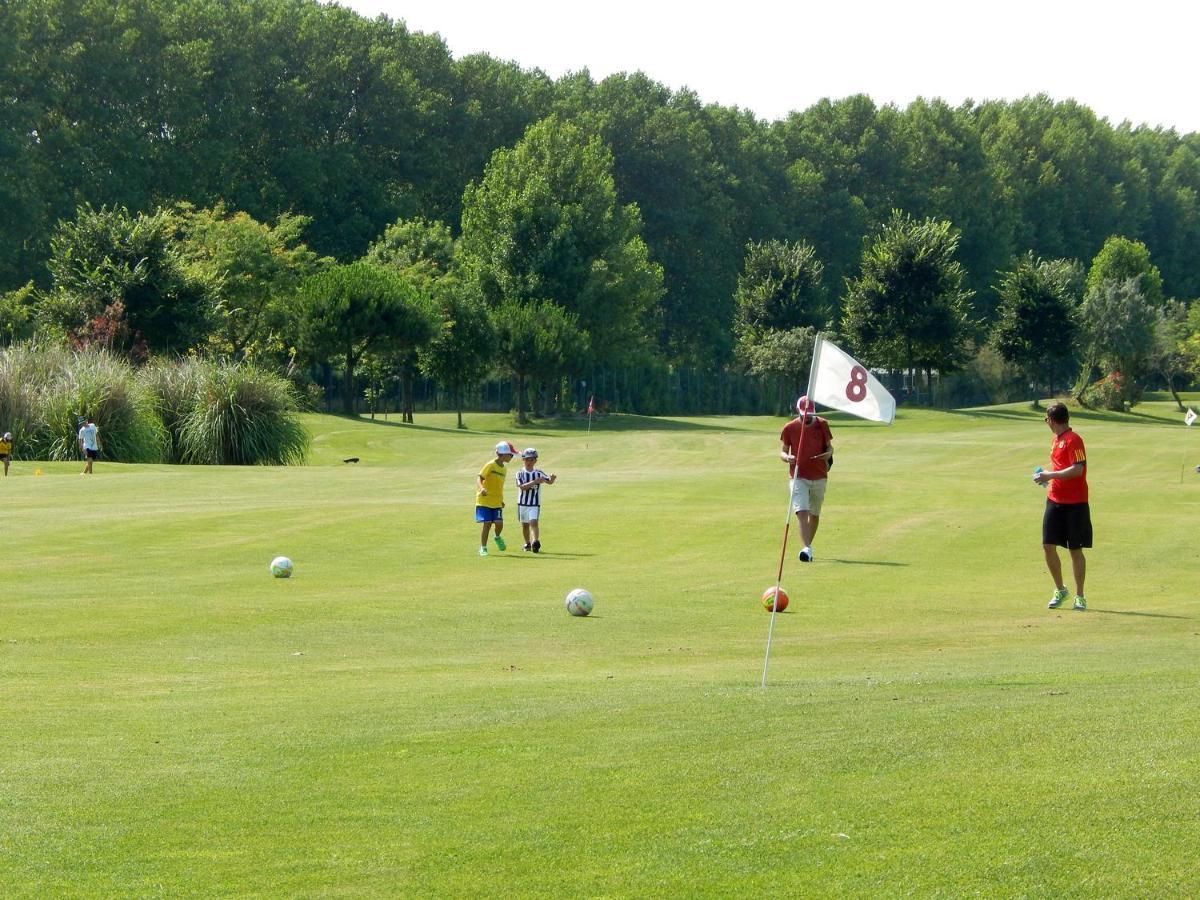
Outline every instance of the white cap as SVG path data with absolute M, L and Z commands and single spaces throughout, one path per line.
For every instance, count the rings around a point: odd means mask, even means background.
M 521 452 L 521 457 L 524 459 L 538 458 L 538 451 L 534 448 L 530 447 Z
M 815 405 L 807 395 L 804 395 L 799 398 L 796 403 L 796 407 L 797 413 L 811 414 L 815 412 Z
M 495 448 L 495 453 L 498 455 L 506 455 L 513 456 L 517 454 L 516 448 L 509 441 L 500 441 Z
M 5 432 L 3 436 L 3 440 L 7 441 L 11 441 L 12 439 L 12 434 L 8 432 Z

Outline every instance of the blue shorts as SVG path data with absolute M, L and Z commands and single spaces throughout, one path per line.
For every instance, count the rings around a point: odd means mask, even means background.
M 480 506 L 476 505 L 475 520 L 478 523 L 502 521 L 502 508 L 495 508 Z

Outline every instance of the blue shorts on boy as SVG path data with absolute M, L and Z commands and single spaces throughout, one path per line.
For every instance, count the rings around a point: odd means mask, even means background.
M 477 523 L 492 522 L 503 522 L 503 509 L 498 507 L 489 507 L 477 505 L 475 509 L 475 520 Z

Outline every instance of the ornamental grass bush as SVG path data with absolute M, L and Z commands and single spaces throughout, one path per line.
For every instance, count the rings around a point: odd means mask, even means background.
M 297 418 L 298 401 L 288 380 L 249 364 L 234 364 L 224 361 L 196 359 L 181 363 L 177 372 L 167 373 L 151 367 L 146 370 L 145 381 L 157 398 L 158 408 L 171 433 L 170 446 L 176 462 L 188 464 L 282 465 L 303 463 L 308 451 L 311 436 Z
M 0 433 L 11 432 L 14 436 L 13 456 L 18 459 L 32 458 L 27 444 L 37 425 L 37 381 L 38 369 L 36 356 L 19 347 L 10 347 L 0 351 Z
M 139 371 L 138 378 L 153 403 L 166 432 L 164 451 L 164 462 L 178 464 L 183 462 L 183 450 L 179 438 L 183 421 L 195 406 L 205 379 L 205 369 L 208 363 L 195 357 L 187 357 L 176 360 L 154 360 Z
M 61 460 L 80 459 L 77 437 L 82 417 L 91 416 L 99 426 L 103 459 L 120 462 L 260 465 L 299 464 L 306 457 L 311 437 L 298 419 L 295 391 L 284 378 L 249 365 L 198 358 L 153 362 L 137 371 L 124 358 L 100 349 L 72 350 L 64 347 L 23 344 L 0 349 L 0 431 L 12 431 L 16 459 Z
M 26 344 L 10 347 L 0 353 L 0 395 L 10 402 L 3 412 L 12 416 L 14 424 L 2 426 L 13 433 L 18 458 L 65 461 L 80 458 L 77 436 L 81 417 L 92 416 L 99 426 L 104 458 L 115 461 L 141 463 L 162 462 L 167 433 L 128 362 L 102 349 L 75 350 Z

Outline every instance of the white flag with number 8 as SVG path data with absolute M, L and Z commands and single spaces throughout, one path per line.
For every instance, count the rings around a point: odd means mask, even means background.
M 891 424 L 895 414 L 895 400 L 885 387 L 858 362 L 835 345 L 818 336 L 815 343 L 808 395 L 815 402 L 865 419 Z

